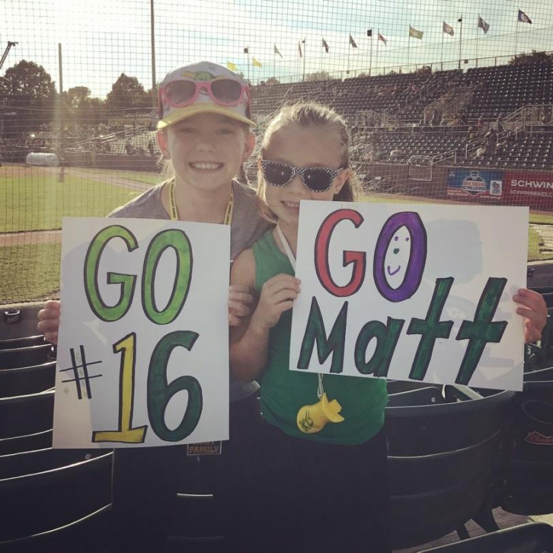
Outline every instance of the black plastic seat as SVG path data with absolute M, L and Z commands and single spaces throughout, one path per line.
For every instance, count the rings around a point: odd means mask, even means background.
M 0 398 L 0 438 L 7 438 L 32 434 L 48 430 L 53 428 L 54 390 L 45 392 L 6 398 Z
M 491 393 L 485 397 L 467 388 L 461 388 L 455 397 L 466 400 L 453 403 L 438 403 L 419 406 L 387 406 L 385 428 L 388 441 L 388 462 L 391 493 L 391 515 L 393 548 L 401 548 L 417 546 L 456 530 L 461 534 L 465 533 L 464 524 L 473 517 L 483 519 L 489 527 L 496 527 L 491 511 L 491 491 L 495 482 L 501 480 L 501 475 L 496 472 L 501 443 L 511 420 L 514 392 Z M 450 392 L 445 396 L 451 398 Z
M 5 349 L 0 349 L 0 369 L 8 369 L 29 366 L 41 364 L 55 359 L 52 346 L 49 344 L 43 344 L 32 346 L 19 348 Z
M 486 534 L 458 542 L 424 550 L 419 553 L 549 553 L 553 552 L 553 527 L 545 523 L 530 523 Z
M 0 350 L 11 349 L 41 345 L 46 343 L 43 335 L 36 335 L 32 336 L 17 338 L 2 340 L 0 340 Z
M 65 467 L 28 475 L 4 479 L 0 479 L 0 496 L 4 505 L 9 505 L 9 509 L 3 509 L 2 524 L 0 528 L 0 541 L 17 539 L 64 526 L 89 515 L 110 504 L 111 500 L 111 474 L 112 454 L 108 453 L 98 457 Z
M 54 387 L 55 383 L 55 374 L 56 362 L 52 361 L 44 364 L 30 367 L 26 367 L 7 369 L 0 371 L 0 398 L 17 396 L 42 392 Z
M 107 505 L 76 521 L 58 528 L 27 537 L 6 541 L 0 541 L 0 553 L 51 553 L 58 552 L 99 553 L 108 552 L 112 539 L 113 530 L 112 525 L 111 506 Z
M 10 478 L 43 472 L 67 466 L 94 458 L 109 452 L 108 450 L 98 449 L 85 450 L 81 449 L 55 449 L 51 448 L 16 453 L 5 455 L 0 455 L 0 479 Z
M 33 451 L 51 447 L 53 434 L 52 429 L 26 435 L 17 436 L 6 438 L 0 438 L 0 455 L 5 455 L 28 451 Z

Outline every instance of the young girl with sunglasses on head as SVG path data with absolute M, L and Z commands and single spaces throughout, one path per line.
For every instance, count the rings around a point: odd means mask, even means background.
M 265 232 L 269 225 L 258 216 L 254 190 L 234 180 L 253 151 L 255 138 L 250 129 L 252 125 L 250 89 L 238 76 L 222 66 L 207 62 L 200 62 L 176 69 L 167 75 L 159 89 L 159 103 L 158 144 L 163 156 L 172 166 L 174 176 L 111 213 L 110 217 L 161 219 L 227 224 L 231 227 L 231 261 Z M 170 447 L 115 450 L 113 475 L 113 512 L 116 519 L 117 548 L 123 551 L 162 551 L 173 502 L 176 498 L 177 483 L 196 461 L 196 457 L 186 458 L 186 447 Z M 246 453 L 255 441 L 256 421 L 259 417 L 257 382 L 246 383 L 230 378 L 230 441 L 223 443 L 220 456 L 201 457 L 201 465 L 209 474 L 213 490 L 222 503 L 225 514 L 228 551 L 233 550 L 245 529 L 231 516 L 237 513 L 230 502 L 240 501 L 249 504 L 247 471 L 241 470 L 249 457 Z M 48 302 L 39 315 L 39 328 L 49 340 L 56 342 L 60 313 L 60 302 Z M 251 297 L 241 286 L 231 286 L 229 294 L 229 325 L 237 324 L 240 317 L 247 313 Z
M 382 428 L 387 397 L 385 380 L 302 373 L 289 370 L 291 308 L 300 291 L 300 282 L 293 276 L 298 233 L 299 205 L 301 200 L 354 201 L 357 182 L 349 161 L 349 138 L 344 120 L 332 110 L 316 104 L 309 103 L 285 107 L 268 126 L 261 147 L 258 195 L 263 216 L 274 224 L 273 228 L 237 258 L 232 269 L 231 282 L 247 287 L 255 296 L 255 309 L 231 330 L 231 364 L 233 375 L 245 381 L 259 380 L 261 384 L 262 436 L 258 449 L 255 475 L 258 491 L 257 523 L 264 531 L 264 551 L 321 551 L 334 547 L 339 551 L 390 552 L 386 443 Z M 522 311 L 527 318 L 527 338 L 538 339 L 545 322 L 545 305 L 540 295 L 521 290 Z M 329 422 L 316 428 L 299 415 L 305 407 L 319 402 L 324 406 Z

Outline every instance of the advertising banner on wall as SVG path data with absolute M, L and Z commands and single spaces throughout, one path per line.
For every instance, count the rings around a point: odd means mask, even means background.
M 504 193 L 503 172 L 495 170 L 467 169 L 449 169 L 447 179 L 447 195 L 451 197 L 455 197 L 459 199 L 468 199 L 473 198 L 484 199 L 492 201 L 499 201 L 504 200 Z
M 553 173 L 518 171 L 506 171 L 504 174 L 503 193 L 505 202 L 514 205 L 524 205 L 543 210 L 553 210 Z

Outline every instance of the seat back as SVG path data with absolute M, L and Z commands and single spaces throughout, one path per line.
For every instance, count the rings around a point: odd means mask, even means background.
M 111 500 L 111 475 L 112 453 L 107 453 L 98 457 L 68 466 L 28 475 L 0 479 L 0 495 L 4 505 L 10 505 L 4 511 L 0 528 L 0 541 L 20 538 L 57 528 L 76 521 L 110 504 Z
M 11 397 L 36 393 L 45 391 L 55 386 L 55 374 L 56 362 L 53 361 L 36 366 L 7 369 L 0 371 L 0 398 Z
M 51 429 L 31 434 L 4 438 L 0 438 L 0 455 L 5 455 L 27 451 L 32 451 L 52 447 L 52 437 L 53 431 Z
M 501 505 L 504 510 L 515 513 L 530 515 L 553 513 L 553 382 L 550 368 L 525 375 L 524 391 L 517 398 L 514 423 L 512 429 L 511 447 L 505 475 L 505 493 Z M 548 380 L 526 380 L 529 375 Z
M 419 553 L 543 553 L 550 553 L 553 549 L 553 527 L 545 523 L 529 523 L 486 534 L 454 543 L 425 550 Z
M 112 519 L 110 506 L 106 506 L 74 522 L 54 530 L 41 533 L 26 537 L 5 541 L 0 541 L 0 553 L 37 553 L 69 551 L 83 553 L 96 553 L 107 552 L 112 540 Z
M 514 399 L 514 392 L 501 392 L 486 397 L 469 394 L 479 399 L 467 399 L 459 402 L 417 406 L 389 406 L 386 410 L 386 431 L 389 442 L 388 459 L 391 505 L 392 544 L 395 549 L 417 546 L 452 532 L 478 514 L 492 488 L 492 484 L 498 476 L 493 470 L 497 462 L 498 451 L 504 436 L 505 424 Z
M 54 390 L 44 392 L 20 396 L 5 398 L 0 398 L 0 438 L 6 438 L 31 434 L 54 428 L 53 426 Z
M 6 369 L 29 366 L 41 364 L 54 359 L 55 358 L 51 344 L 44 344 L 38 345 L 18 348 L 4 349 L 0 349 L 0 369 Z
M 87 450 L 77 449 L 54 449 L 52 447 L 38 450 L 14 453 L 6 455 L 0 455 L 0 479 L 4 479 L 9 478 L 42 472 L 82 462 L 102 455 L 108 452 L 108 450 L 98 449 Z

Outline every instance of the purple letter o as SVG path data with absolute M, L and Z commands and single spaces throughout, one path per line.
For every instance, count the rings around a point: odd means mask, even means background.
M 383 297 L 393 302 L 399 302 L 409 298 L 416 292 L 421 282 L 425 266 L 427 250 L 427 237 L 425 227 L 418 213 L 412 212 L 402 212 L 393 215 L 387 220 L 382 229 L 376 244 L 373 269 L 375 283 L 378 290 Z M 392 288 L 388 283 L 385 273 L 385 255 L 391 240 L 396 231 L 403 226 L 407 227 L 411 240 L 411 252 L 403 283 L 396 289 Z

